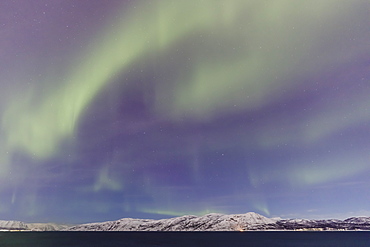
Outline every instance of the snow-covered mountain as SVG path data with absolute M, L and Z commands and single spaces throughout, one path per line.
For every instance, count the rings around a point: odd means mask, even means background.
M 354 217 L 343 220 L 330 219 L 326 220 L 313 220 L 297 219 L 281 220 L 276 222 L 276 228 L 284 230 L 298 230 L 302 229 L 311 230 L 370 230 L 370 217 Z
M 344 220 L 337 220 L 335 219 L 321 220 L 292 219 L 268 218 L 256 213 L 251 212 L 244 214 L 235 214 L 231 215 L 215 214 L 209 214 L 201 217 L 193 216 L 185 216 L 168 219 L 157 220 L 125 218 L 115 221 L 111 221 L 78 225 L 65 229 L 69 231 L 235 231 L 258 230 L 370 230 L 370 217 L 354 217 Z
M 20 230 L 27 229 L 27 225 L 23 222 L 19 221 L 10 221 L 0 220 L 0 229 L 5 229 Z
M 38 231 L 56 231 L 63 230 L 68 227 L 66 225 L 62 225 L 51 223 L 26 223 L 19 221 L 8 221 L 0 220 L 0 230 L 19 230 Z
M 167 219 L 158 220 L 138 219 L 125 218 L 115 221 L 111 221 L 99 223 L 85 224 L 79 225 L 65 229 L 72 231 L 239 231 L 251 229 L 264 229 L 265 226 L 276 223 L 276 220 L 271 219 L 258 214 L 250 212 L 245 214 L 235 214 L 231 215 L 217 214 L 209 214 L 200 217 L 194 216 L 185 216 Z
M 268 218 L 256 213 L 251 212 L 244 214 L 236 214 L 228 215 L 211 213 L 200 217 L 191 215 L 159 220 L 125 218 L 115 221 L 111 221 L 96 223 L 92 223 L 70 226 L 47 223 L 26 223 L 18 221 L 0 221 L 0 230 L 15 230 L 38 231 L 236 231 L 259 230 L 370 230 L 370 217 L 354 217 L 343 220 L 330 219 L 325 220 L 290 219 Z

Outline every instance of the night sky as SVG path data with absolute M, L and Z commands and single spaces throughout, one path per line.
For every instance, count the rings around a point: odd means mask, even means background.
M 370 1 L 366 0 L 164 0 L 122 1 L 82 0 L 1 0 L 0 5 L 0 219 L 33 222 L 78 223 L 111 220 L 127 217 L 156 219 L 190 214 L 203 215 L 212 212 L 229 214 L 253 211 L 269 217 L 296 218 L 340 218 L 370 214 Z

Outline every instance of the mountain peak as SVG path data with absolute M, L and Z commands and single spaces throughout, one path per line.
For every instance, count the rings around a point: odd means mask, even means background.
M 127 218 L 116 221 L 112 221 L 99 223 L 87 224 L 72 227 L 68 230 L 79 231 L 89 231 L 87 230 L 100 231 L 110 230 L 119 231 L 231 231 L 244 230 L 247 228 L 262 226 L 275 223 L 276 221 L 253 212 L 243 214 L 238 214 L 228 215 L 216 213 L 210 213 L 200 217 L 189 215 L 167 219 L 158 220 L 138 219 L 129 219 Z

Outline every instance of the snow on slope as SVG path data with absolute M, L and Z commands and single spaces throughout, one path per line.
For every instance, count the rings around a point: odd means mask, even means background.
M 18 230 L 27 229 L 27 225 L 23 222 L 19 221 L 10 221 L 0 220 L 0 229 L 9 229 Z
M 62 225 L 50 223 L 26 223 L 19 221 L 8 221 L 0 220 L 0 230 L 18 230 L 37 231 L 58 231 L 67 228 L 67 226 L 66 225 Z
M 343 220 L 330 219 L 324 220 L 291 219 L 267 218 L 261 215 L 255 213 L 237 214 L 230 215 L 218 214 L 213 213 L 198 217 L 193 215 L 160 220 L 140 219 L 125 218 L 115 221 L 110 221 L 98 223 L 93 223 L 78 225 L 71 227 L 65 225 L 61 225 L 49 223 L 26 223 L 19 221 L 8 221 L 0 220 L 0 230 L 15 230 L 38 231 L 233 231 L 256 230 L 370 230 L 370 217 L 354 217 Z
M 251 213 L 230 215 L 216 214 L 209 214 L 200 217 L 194 216 L 185 216 L 167 219 L 158 220 L 138 219 L 125 218 L 115 221 L 111 221 L 99 223 L 84 224 L 75 226 L 65 230 L 76 231 L 233 231 L 244 230 L 252 228 L 254 229 L 259 227 L 262 228 L 266 225 L 270 224 L 274 224 L 277 220 L 270 219 L 256 213 L 249 212 Z

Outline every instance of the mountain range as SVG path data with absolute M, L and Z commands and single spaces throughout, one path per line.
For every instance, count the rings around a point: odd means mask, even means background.
M 292 219 L 269 218 L 253 212 L 243 214 L 233 214 L 229 215 L 212 213 L 200 217 L 191 215 L 159 220 L 124 218 L 119 220 L 94 223 L 83 224 L 71 226 L 48 223 L 26 223 L 19 221 L 0 221 L 0 230 L 14 230 L 37 231 L 240 231 L 273 230 L 366 230 L 370 230 L 370 217 L 353 217 L 343 220 L 332 219 L 322 220 Z
M 0 220 L 0 231 L 13 230 L 37 231 L 57 231 L 66 229 L 70 226 L 65 225 L 50 223 L 26 223 L 19 221 L 10 221 Z

